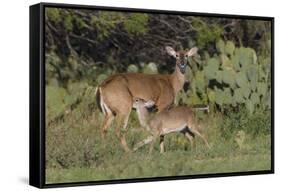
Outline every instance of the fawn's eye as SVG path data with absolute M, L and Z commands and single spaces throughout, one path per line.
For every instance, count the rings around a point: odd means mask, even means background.
M 177 59 L 179 56 L 177 53 L 176 55 Z

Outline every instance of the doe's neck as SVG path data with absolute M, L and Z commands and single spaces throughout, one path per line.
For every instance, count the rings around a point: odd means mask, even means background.
M 175 70 L 171 75 L 171 81 L 175 94 L 179 92 L 183 87 L 185 82 L 185 74 L 182 74 L 179 68 L 176 66 Z

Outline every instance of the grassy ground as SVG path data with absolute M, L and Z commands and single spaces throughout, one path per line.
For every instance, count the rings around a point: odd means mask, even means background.
M 198 150 L 194 151 L 169 151 L 162 155 L 157 152 L 150 155 L 144 153 L 140 153 L 129 155 L 125 154 L 120 158 L 116 159 L 112 159 L 97 167 L 78 167 L 66 169 L 54 169 L 56 168 L 47 169 L 47 183 L 70 182 L 88 181 L 99 180 L 118 179 L 152 177 L 171 176 L 181 175 L 204 174 L 213 173 L 236 172 L 246 171 L 269 170 L 270 168 L 270 154 L 266 151 L 260 154 L 260 150 L 252 150 L 252 153 L 245 152 L 234 152 L 229 156 L 211 156 L 215 155 L 216 151 L 208 151 L 201 149 L 204 154 L 198 152 Z
M 100 126 L 102 119 L 102 115 L 97 109 L 92 97 L 85 95 L 86 94 L 93 95 L 93 88 L 83 92 L 83 99 L 72 99 L 65 96 L 65 92 L 46 88 L 48 95 L 52 97 L 47 98 L 46 154 L 46 183 L 74 182 L 85 181 L 153 177 L 215 173 L 266 170 L 271 169 L 270 136 L 270 111 L 262 111 L 250 116 L 244 110 L 224 116 L 219 113 L 202 114 L 204 125 L 204 131 L 212 148 L 209 150 L 198 137 L 196 140 L 196 148 L 190 148 L 190 144 L 182 134 L 171 134 L 165 137 L 165 143 L 166 151 L 163 155 L 159 153 L 159 144 L 156 144 L 152 154 L 148 154 L 148 145 L 134 153 L 128 154 L 123 151 L 115 134 L 115 127 L 113 123 L 105 140 L 101 139 Z M 146 131 L 140 127 L 133 111 L 128 126 L 127 139 L 128 143 L 131 147 L 136 143 L 144 138 L 148 135 Z M 64 97 L 63 101 L 54 103 L 49 101 L 54 99 L 59 100 L 60 96 Z

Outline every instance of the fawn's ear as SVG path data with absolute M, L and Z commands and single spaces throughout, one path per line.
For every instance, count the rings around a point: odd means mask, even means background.
M 155 105 L 155 102 L 151 100 L 148 101 L 144 103 L 146 104 L 143 105 L 146 105 L 144 106 L 149 108 Z
M 197 53 L 198 49 L 197 47 L 194 47 L 192 48 L 188 51 L 187 52 L 188 57 L 195 55 Z
M 168 46 L 165 47 L 165 48 L 167 52 L 170 56 L 176 57 L 176 52 L 172 47 Z

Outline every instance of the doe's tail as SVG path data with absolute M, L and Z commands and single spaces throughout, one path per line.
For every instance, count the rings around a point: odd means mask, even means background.
M 102 109 L 101 104 L 100 100 L 101 102 L 101 99 L 100 95 L 101 97 L 100 92 L 100 88 L 101 87 L 97 86 L 95 92 L 96 98 L 96 102 L 100 111 L 103 112 Z
M 96 97 L 96 102 L 100 111 L 104 114 L 114 114 L 105 102 L 104 99 L 102 92 L 102 89 L 99 85 L 96 89 L 96 93 L 95 91 Z

